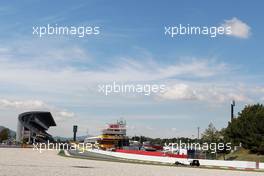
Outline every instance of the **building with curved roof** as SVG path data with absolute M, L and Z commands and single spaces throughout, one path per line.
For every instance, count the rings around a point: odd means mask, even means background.
M 51 126 L 56 126 L 56 124 L 53 117 L 50 112 L 40 111 L 30 111 L 32 112 L 27 112 L 21 113 L 18 117 L 18 121 L 16 137 L 16 141 L 20 143 L 26 143 L 31 144 L 35 142 L 44 142 L 48 140 L 52 140 L 52 136 L 46 132 Z

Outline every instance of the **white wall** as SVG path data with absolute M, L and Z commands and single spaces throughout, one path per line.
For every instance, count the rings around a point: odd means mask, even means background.
M 227 167 L 244 168 L 256 168 L 256 162 L 242 161 L 234 161 L 218 160 L 203 160 L 201 159 L 199 160 L 201 165 L 212 166 L 220 166 Z
M 259 167 L 260 169 L 264 169 L 264 163 L 259 163 Z

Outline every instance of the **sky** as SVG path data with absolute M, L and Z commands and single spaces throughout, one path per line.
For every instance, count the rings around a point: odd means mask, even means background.
M 18 1 L 0 1 L 0 124 L 16 130 L 17 116 L 24 111 L 39 110 L 51 111 L 57 123 L 57 127 L 53 127 L 48 131 L 54 136 L 72 136 L 72 125 L 79 125 L 78 135 L 98 135 L 106 123 L 110 123 L 120 119 L 126 119 L 128 135 L 143 135 L 153 137 L 197 137 L 197 126 L 203 131 L 211 121 L 219 129 L 226 127 L 230 118 L 230 104 L 232 100 L 236 101 L 235 111 L 236 115 L 246 104 L 263 103 L 264 99 L 263 42 L 263 9 L 264 3 L 260 1 L 229 1 L 225 0 L 213 3 L 207 0 L 201 2 L 195 1 L 175 1 L 171 0 L 161 1 L 140 0 L 130 1 L 118 0 L 114 1 L 100 0 L 53 1 L 27 0 L 22 3 Z M 166 84 L 166 92 L 154 94 L 148 96 L 136 93 L 132 94 L 117 93 L 106 96 L 98 91 L 98 85 L 114 82 L 126 84 Z M 100 26 L 100 35 L 90 35 L 82 38 L 74 36 L 56 35 L 39 37 L 32 34 L 32 28 L 38 26 L 47 26 L 47 24 L 62 26 Z M 164 34 L 164 26 L 178 26 L 179 24 L 194 26 L 232 26 L 232 34 L 218 36 L 214 38 L 206 35 L 184 35 L 173 37 Z

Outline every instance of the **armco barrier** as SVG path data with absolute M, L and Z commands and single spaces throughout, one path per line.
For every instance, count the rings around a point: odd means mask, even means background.
M 189 164 L 188 159 L 180 158 L 167 157 L 151 156 L 135 154 L 122 153 L 116 152 L 106 151 L 98 150 L 94 149 L 89 151 L 92 152 L 108 155 L 121 158 L 139 160 L 146 161 L 150 161 L 157 162 L 174 164 L 177 161 L 185 164 Z M 256 162 L 244 161 L 237 161 L 217 160 L 209 160 L 199 159 L 201 166 L 210 166 L 234 168 L 251 169 L 257 169 L 257 165 Z M 258 165 L 259 169 L 264 169 L 264 163 L 259 163 Z

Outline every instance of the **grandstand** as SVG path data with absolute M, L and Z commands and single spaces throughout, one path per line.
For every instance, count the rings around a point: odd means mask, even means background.
M 50 127 L 55 126 L 56 126 L 56 124 L 50 112 L 38 111 L 33 111 L 29 112 L 25 112 L 19 115 L 18 117 L 18 121 L 16 137 L 16 141 L 19 143 L 24 143 L 31 144 L 35 142 L 45 142 L 48 140 L 52 141 L 53 139 L 51 135 L 47 133 L 47 131 Z

